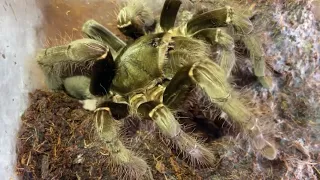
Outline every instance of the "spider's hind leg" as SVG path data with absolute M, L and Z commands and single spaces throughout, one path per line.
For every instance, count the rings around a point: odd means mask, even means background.
M 240 126 L 243 132 L 249 135 L 255 148 L 260 151 L 263 156 L 269 159 L 275 159 L 277 152 L 275 147 L 264 138 L 259 128 L 257 128 L 254 116 L 250 111 L 243 103 L 237 95 L 232 89 L 228 83 L 223 69 L 209 60 L 198 62 L 182 67 L 176 74 L 166 88 L 163 98 L 164 103 L 171 107 L 179 106 L 180 100 L 185 98 L 187 92 L 183 89 L 193 85 L 200 86 L 203 91 L 207 94 L 211 101 L 213 103 L 229 116 L 234 122 Z

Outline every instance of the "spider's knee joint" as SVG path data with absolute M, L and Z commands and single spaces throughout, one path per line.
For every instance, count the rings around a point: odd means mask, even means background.
M 149 115 L 148 113 L 149 117 L 154 118 L 156 111 L 157 113 L 160 109 L 164 108 L 164 105 L 163 104 L 159 104 L 153 108 L 149 113 Z
M 150 101 L 148 102 L 142 103 L 138 108 L 137 110 L 140 115 L 141 116 L 145 118 L 149 118 L 153 119 L 154 116 L 158 110 L 162 107 L 164 107 L 164 105 L 162 104 L 157 103 L 159 102 L 154 101 Z
M 99 108 L 98 108 L 93 112 L 96 113 L 100 111 L 106 111 L 111 114 L 110 108 L 106 107 L 101 107 Z

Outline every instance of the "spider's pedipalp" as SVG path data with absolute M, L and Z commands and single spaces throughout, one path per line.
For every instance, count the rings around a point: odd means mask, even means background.
M 160 24 L 161 28 L 165 31 L 167 31 L 174 27 L 175 22 L 177 14 L 179 10 L 181 4 L 182 4 L 181 0 L 166 0 L 163 7 L 160 18 Z
M 108 46 L 113 50 L 116 52 L 120 51 L 122 48 L 126 46 L 126 43 L 116 36 L 109 30 L 105 27 L 100 24 L 94 20 L 89 20 L 83 24 L 82 28 L 82 32 L 90 38 L 103 42 L 106 46 Z
M 126 148 L 120 140 L 119 133 L 120 127 L 114 119 L 111 111 L 109 107 L 100 107 L 95 111 L 95 115 L 94 119 L 98 135 L 108 151 L 110 156 L 109 168 L 120 176 L 120 179 L 140 179 L 147 174 L 149 167 L 145 161 L 134 154 L 133 152 Z
M 192 166 L 203 165 L 213 166 L 217 162 L 213 153 L 208 149 L 201 144 L 194 138 L 186 133 L 182 130 L 181 126 L 174 116 L 172 112 L 163 104 L 156 101 L 148 101 L 148 102 L 141 104 L 138 109 L 138 113 L 143 117 L 153 120 L 163 136 L 178 150 L 181 151 L 185 159 L 188 159 Z

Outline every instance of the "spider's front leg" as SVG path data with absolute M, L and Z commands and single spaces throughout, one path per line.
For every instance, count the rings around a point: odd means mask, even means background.
M 162 29 L 166 32 L 170 30 L 170 29 L 174 27 L 176 19 L 176 17 L 178 13 L 180 7 L 182 3 L 181 0 L 166 0 L 162 9 L 161 15 L 160 18 L 160 25 Z
M 234 121 L 239 124 L 243 132 L 249 135 L 255 148 L 260 151 L 263 156 L 269 159 L 274 159 L 277 153 L 275 147 L 264 138 L 260 130 L 256 125 L 254 120 L 254 116 L 239 99 L 240 99 L 228 84 L 224 71 L 216 64 L 208 60 L 198 62 L 182 67 L 176 74 L 166 88 L 163 98 L 163 102 L 171 108 L 177 108 L 184 98 L 187 92 L 186 90 L 188 86 L 196 85 L 201 87 L 201 88 L 209 97 L 214 104 L 215 104 Z
M 65 89 L 69 94 L 79 99 L 84 99 L 93 97 L 89 90 L 89 86 L 91 82 L 90 79 L 92 72 L 92 68 L 97 61 L 104 62 L 112 62 L 113 60 L 108 47 L 98 41 L 91 39 L 82 39 L 71 42 L 70 44 L 53 47 L 42 50 L 37 54 L 37 62 L 42 70 L 46 78 L 46 83 L 50 89 L 55 90 L 61 89 Z
M 109 154 L 110 161 L 109 162 L 109 169 L 116 172 L 120 176 L 119 179 L 141 179 L 144 177 L 149 176 L 148 179 L 152 179 L 152 174 L 148 173 L 149 167 L 146 162 L 124 146 L 120 139 L 121 139 L 119 133 L 120 129 L 118 121 L 115 119 L 121 119 L 126 117 L 129 113 L 129 107 L 127 103 L 104 102 L 95 110 L 94 121 L 97 131 L 98 135 L 106 148 Z

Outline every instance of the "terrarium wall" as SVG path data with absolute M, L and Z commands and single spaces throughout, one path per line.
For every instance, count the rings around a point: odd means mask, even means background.
M 87 20 L 93 18 L 100 22 L 107 27 L 115 30 L 114 26 L 117 3 L 105 0 L 50 0 L 46 1 L 42 0 L 21 0 L 17 1 L 11 0 L 0 0 L 0 78 L 0 95 L 1 99 L 0 116 L 0 177 L 4 179 L 16 178 L 15 172 L 16 156 L 16 144 L 17 132 L 20 126 L 20 117 L 27 106 L 28 102 L 28 92 L 39 88 L 44 89 L 43 77 L 34 60 L 37 49 L 50 46 L 55 45 L 81 37 L 81 25 Z
M 36 28 L 40 25 L 42 18 L 40 10 L 38 9 L 34 0 L 23 0 L 19 1 L 7 0 L 0 0 L 0 5 L 1 7 L 0 14 L 0 87 L 1 106 L 0 109 L 0 177 L 6 179 L 15 178 L 15 170 L 16 156 L 15 152 L 17 131 L 19 127 L 20 117 L 27 104 L 27 93 L 32 89 L 40 86 L 36 79 L 30 78 L 29 72 L 35 72 L 35 67 L 25 68 L 27 62 L 31 61 L 34 53 L 38 46 L 37 40 L 38 36 Z

